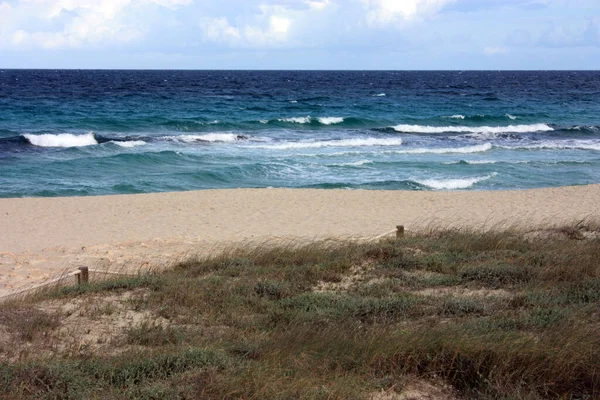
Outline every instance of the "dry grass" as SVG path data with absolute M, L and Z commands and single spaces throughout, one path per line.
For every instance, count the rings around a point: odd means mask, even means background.
M 208 258 L 191 258 L 162 273 L 57 289 L 7 305 L 0 313 L 0 398 L 112 398 L 351 399 L 425 399 L 429 398 L 532 399 L 561 398 L 587 399 L 600 398 L 600 244 L 598 225 L 589 222 L 525 233 L 512 229 L 487 231 L 445 230 L 375 243 L 330 242 L 238 247 Z

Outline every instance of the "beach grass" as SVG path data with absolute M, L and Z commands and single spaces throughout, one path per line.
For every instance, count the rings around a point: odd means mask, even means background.
M 168 271 L 55 289 L 4 304 L 0 311 L 0 398 L 205 399 L 406 399 L 411 398 L 548 399 L 589 399 L 600 398 L 600 234 L 597 223 L 581 222 L 570 225 L 526 232 L 515 229 L 472 230 L 466 229 L 444 229 L 374 242 L 330 241 L 238 246 L 210 256 L 191 256 Z

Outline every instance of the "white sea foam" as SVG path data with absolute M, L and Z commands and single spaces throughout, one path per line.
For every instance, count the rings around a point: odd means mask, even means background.
M 506 117 L 507 117 L 512 120 L 516 120 L 517 118 L 517 117 L 507 113 L 506 115 L 505 113 Z
M 268 120 L 262 119 L 264 120 L 260 120 L 258 121 L 262 124 L 268 124 L 269 122 Z
M 137 141 L 111 141 L 111 143 L 113 143 L 121 147 L 127 148 L 131 148 L 144 145 L 148 144 L 144 141 L 139 140 Z
M 285 118 L 279 119 L 280 122 L 284 122 L 301 124 L 305 124 L 310 123 L 312 119 L 310 116 L 305 116 L 307 117 L 299 117 Z
M 234 142 L 239 140 L 239 135 L 232 133 L 209 133 L 211 134 L 195 135 L 188 135 L 172 136 L 162 137 L 166 140 L 178 141 L 187 143 L 202 142 Z
M 427 134 L 438 133 L 489 133 L 493 134 L 506 133 L 517 133 L 540 132 L 553 131 L 554 129 L 547 124 L 539 123 L 540 124 L 520 125 L 496 126 L 482 126 L 478 127 L 456 126 L 450 126 L 440 127 L 416 125 L 403 125 L 403 124 L 392 127 L 396 132 L 413 133 L 423 133 Z
M 461 178 L 439 179 L 413 179 L 414 182 L 427 186 L 433 189 L 439 190 L 443 190 L 464 189 L 471 187 L 475 184 L 489 179 L 497 175 L 497 173 L 492 173 L 492 174 L 484 176 L 469 178 Z
M 530 149 L 534 150 L 537 149 L 562 150 L 560 149 L 569 150 L 593 150 L 600 151 L 600 141 L 596 140 L 566 140 L 562 141 L 543 141 L 543 142 L 525 145 L 513 146 L 501 146 L 501 148 L 508 149 Z
M 464 161 L 468 164 L 475 165 L 496 164 L 498 162 L 494 160 L 471 160 L 469 161 Z
M 296 100 L 292 100 L 288 102 L 292 103 L 298 103 L 298 101 Z
M 43 147 L 62 147 L 66 148 L 71 147 L 79 147 L 99 144 L 91 131 L 90 133 L 80 135 L 70 134 L 43 134 L 39 135 L 29 134 L 22 134 L 32 145 Z
M 373 95 L 373 97 L 384 97 L 387 95 L 384 93 L 381 93 Z
M 326 141 L 306 142 L 287 142 L 278 144 L 254 146 L 254 148 L 277 149 L 285 150 L 286 149 L 300 149 L 311 148 L 334 147 L 351 147 L 374 146 L 400 146 L 402 143 L 402 139 L 398 138 L 386 138 L 382 139 L 378 138 L 366 138 L 364 139 L 350 139 Z
M 452 115 L 447 117 L 443 117 L 446 118 L 457 119 L 464 120 L 465 118 L 465 116 L 464 115 L 456 114 L 457 115 Z
M 483 152 L 493 149 L 491 143 L 485 143 L 485 144 L 469 146 L 452 148 L 420 148 L 410 149 L 398 151 L 398 153 L 407 154 L 451 154 L 455 153 L 464 154 Z
M 322 124 L 327 125 L 338 124 L 344 122 L 344 118 L 342 117 L 322 117 L 317 120 Z
M 352 166 L 356 167 L 361 166 L 372 164 L 374 163 L 372 162 L 374 161 L 365 159 L 366 160 L 361 160 L 353 162 L 331 164 L 331 166 L 342 166 L 340 167 Z
M 326 156 L 356 156 L 379 155 L 411 154 L 467 154 L 483 152 L 492 149 L 492 145 L 488 143 L 485 144 L 452 148 L 418 148 L 402 150 L 363 149 L 359 150 L 334 152 L 326 153 Z M 306 154 L 297 154 L 298 157 L 320 157 L 325 154 L 318 154 L 308 153 Z M 311 146 L 315 148 L 320 146 Z

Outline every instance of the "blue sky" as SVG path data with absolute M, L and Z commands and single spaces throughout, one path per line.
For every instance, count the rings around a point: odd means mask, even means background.
M 195 69 L 580 69 L 600 69 L 600 0 L 0 0 L 0 68 L 120 68 Z

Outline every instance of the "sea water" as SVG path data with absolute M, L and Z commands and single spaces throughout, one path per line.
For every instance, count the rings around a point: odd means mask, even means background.
M 600 72 L 585 71 L 540 72 L 448 71 L 146 71 L 66 70 L 0 70 L 0 197 L 96 195 L 248 187 L 438 190 L 486 190 L 519 189 L 600 183 Z

